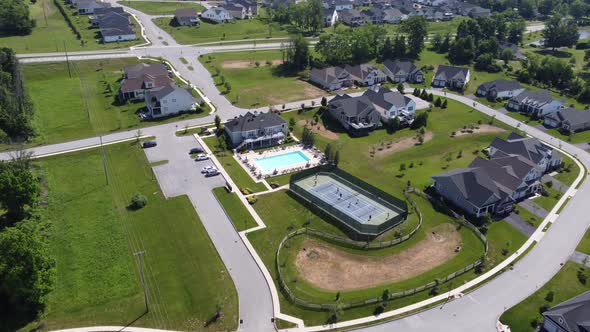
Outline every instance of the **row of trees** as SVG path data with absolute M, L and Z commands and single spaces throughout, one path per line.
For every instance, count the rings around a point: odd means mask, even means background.
M 25 154 L 21 154 L 12 160 L 0 162 L 0 207 L 7 212 L 1 217 L 0 244 L 0 312 L 4 319 L 12 315 L 32 317 L 43 308 L 47 295 L 53 286 L 54 264 L 46 244 L 42 230 L 45 226 L 40 218 L 34 211 L 40 190 L 38 177 L 35 175 L 30 157 Z
M 423 17 L 417 16 L 413 16 L 403 22 L 400 27 L 401 34 L 399 34 L 393 38 L 387 36 L 387 31 L 382 25 L 369 25 L 349 30 L 342 32 L 323 34 L 315 48 L 317 52 L 327 64 L 336 65 L 350 63 L 362 63 L 376 58 L 381 59 L 404 57 L 416 58 L 424 48 L 424 42 L 427 35 L 427 22 Z
M 575 45 L 579 38 L 578 26 L 575 21 L 569 20 L 558 14 L 554 14 L 546 23 L 545 28 L 543 31 L 544 42 L 544 46 L 552 48 L 553 50 L 558 47 L 571 47 Z
M 282 5 L 275 9 L 268 7 L 267 12 L 271 20 L 275 21 L 282 24 L 290 24 L 294 26 L 304 33 L 316 33 L 322 30 L 324 26 L 323 5 L 321 0 L 310 0 L 287 6 Z
M 13 50 L 8 48 L 0 48 L 0 142 L 7 138 L 5 137 L 18 138 L 25 140 L 34 135 L 34 131 L 32 121 L 34 110 L 33 105 L 26 94 L 17 59 Z
M 20 0 L 0 0 L 0 33 L 11 35 L 23 35 L 30 34 L 35 26 L 35 20 L 31 19 L 30 16 L 29 7 L 26 1 Z
M 563 15 L 571 15 L 577 19 L 585 16 L 588 12 L 588 6 L 584 1 L 578 0 L 570 1 L 572 0 L 486 0 L 477 0 L 479 5 L 485 8 L 489 8 L 496 12 L 512 11 L 513 9 L 517 9 L 518 14 L 522 17 L 526 19 L 534 18 L 537 13 L 548 16 L 557 13 Z
M 577 85 L 574 71 L 569 63 L 554 57 L 548 56 L 542 56 L 530 55 L 527 59 L 522 61 L 522 68 L 517 74 L 518 80 L 524 83 L 535 83 L 563 90 L 569 90 L 570 94 L 575 94 L 579 93 L 579 88 L 575 88 L 574 85 Z

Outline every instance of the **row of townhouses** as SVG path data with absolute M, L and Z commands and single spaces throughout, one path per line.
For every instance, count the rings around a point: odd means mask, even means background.
M 136 34 L 132 27 L 133 22 L 130 18 L 129 14 L 124 11 L 122 7 L 111 7 L 110 3 L 103 2 L 95 0 L 69 0 L 70 5 L 78 10 L 79 14 L 85 15 L 89 15 L 90 28 L 99 28 L 103 42 L 107 43 L 133 40 L 137 39 Z
M 221 23 L 228 22 L 235 19 L 249 19 L 257 15 L 258 15 L 258 3 L 254 0 L 225 0 L 223 5 L 209 8 L 202 13 L 201 18 L 214 23 Z
M 541 188 L 540 180 L 543 175 L 559 167 L 563 160 L 561 154 L 535 138 L 525 137 L 515 133 L 511 133 L 507 140 L 496 138 L 489 147 L 489 159 L 478 157 L 467 167 L 432 176 L 433 186 L 437 193 L 447 202 L 459 208 L 464 212 L 475 217 L 481 217 L 485 215 L 502 216 L 512 212 L 514 204 L 523 199 L 537 193 Z

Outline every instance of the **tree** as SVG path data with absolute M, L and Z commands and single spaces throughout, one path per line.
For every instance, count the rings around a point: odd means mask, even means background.
M 394 47 L 394 58 L 401 58 L 406 56 L 406 39 L 404 35 L 397 35 L 394 40 L 394 44 L 393 49 Z
M 286 52 L 287 56 L 287 60 L 286 60 L 288 67 L 294 70 L 301 70 L 307 67 L 308 63 L 309 55 L 309 44 L 302 35 L 296 35 L 291 37 L 287 45 Z
M 475 45 L 473 37 L 470 36 L 454 40 L 450 47 L 448 56 L 449 60 L 452 64 L 468 64 L 472 62 L 475 56 Z
M 441 105 L 442 110 L 443 109 L 446 109 L 447 107 L 447 99 L 444 99 L 444 100 Z
M 428 114 L 427 112 L 423 112 L 419 114 L 418 114 L 415 119 L 412 123 L 410 127 L 412 128 L 410 129 L 417 129 L 428 126 L 427 125 Z
M 40 191 L 37 177 L 33 173 L 29 155 L 22 155 L 10 161 L 0 163 L 0 205 L 8 212 L 8 216 L 14 221 L 21 220 L 24 216 L 27 206 L 32 206 Z
M 511 43 L 517 44 L 521 44 L 526 28 L 526 23 L 524 19 L 520 18 L 510 22 L 508 25 L 508 32 L 507 41 Z
M 231 88 L 232 88 L 230 83 L 227 80 L 224 85 L 226 90 L 228 93 L 231 92 Z
M 387 37 L 384 42 L 381 51 L 381 59 L 384 60 L 390 59 L 394 58 L 395 54 L 394 46 L 392 41 L 390 37 Z
M 478 56 L 476 60 L 474 65 L 475 69 L 480 70 L 487 70 L 491 67 L 494 62 L 493 56 L 489 53 L 485 53 Z
M 35 20 L 31 19 L 27 2 L 19 0 L 0 0 L 0 33 L 23 35 L 30 34 L 35 24 Z
M 434 103 L 435 107 L 440 107 L 441 105 L 441 101 L 440 97 L 437 97 Z
M 445 53 L 449 50 L 451 42 L 451 38 L 449 33 L 447 33 L 442 41 L 438 50 L 439 53 Z
M 570 15 L 572 15 L 575 19 L 579 19 L 586 15 L 588 11 L 588 5 L 585 3 L 579 0 L 575 0 L 570 4 L 569 11 Z
M 506 64 L 510 63 L 508 62 L 514 59 L 514 54 L 513 50 L 509 48 L 505 48 L 500 54 L 500 59 L 504 61 L 505 65 Z
M 148 200 L 146 196 L 142 194 L 135 194 L 132 198 L 131 203 L 131 207 L 136 210 L 139 209 L 143 208 L 146 204 L 147 205 Z
M 424 48 L 424 41 L 427 35 L 428 24 L 426 20 L 423 16 L 412 16 L 402 22 L 401 27 L 401 32 L 407 34 L 408 44 L 409 49 L 408 54 L 413 57 L 417 57 Z
M 36 313 L 42 309 L 46 301 L 46 297 L 52 288 L 54 278 L 53 261 L 50 256 L 48 247 L 43 241 L 38 224 L 32 220 L 28 220 L 19 223 L 0 232 L 0 279 L 0 307 L 9 308 L 16 313 Z
M 315 47 L 316 52 L 323 57 L 323 58 L 328 64 L 339 65 L 349 62 L 352 55 L 351 38 L 350 34 L 329 33 L 321 35 L 319 40 Z
M 530 19 L 534 17 L 535 13 L 535 2 L 532 0 L 521 0 L 518 7 L 518 11 L 521 16 L 526 19 Z
M 217 131 L 220 131 L 221 129 L 221 119 L 217 113 L 214 118 L 214 120 L 215 126 Z
M 432 50 L 439 52 L 441 46 L 443 41 L 443 37 L 441 33 L 436 33 L 432 38 L 431 40 Z
M 554 50 L 558 47 L 565 47 L 563 46 L 571 47 L 577 43 L 579 36 L 578 28 L 576 23 L 565 19 L 561 15 L 555 14 L 547 22 L 544 30 L 543 31 L 544 43 L 546 47 L 550 47 Z
M 403 82 L 402 84 L 401 82 L 397 84 L 397 90 L 402 94 L 404 94 L 404 87 Z
M 324 95 L 321 100 L 321 105 L 322 107 L 326 107 L 327 105 L 327 99 Z
M 334 166 L 338 167 L 340 157 L 339 156 L 339 150 L 337 150 L 334 154 L 333 158 L 333 162 Z
M 292 129 L 296 124 L 296 122 L 294 118 L 292 116 L 289 120 L 289 127 Z
M 331 162 L 333 159 L 333 154 L 332 147 L 330 143 L 328 143 L 325 148 L 324 151 L 324 155 L 327 161 Z

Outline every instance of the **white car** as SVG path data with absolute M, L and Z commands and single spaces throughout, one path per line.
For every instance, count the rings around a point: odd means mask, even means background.
M 205 171 L 205 176 L 208 177 L 219 175 L 220 173 L 216 168 L 212 168 L 214 169 L 211 169 L 206 172 Z
M 195 160 L 196 161 L 201 161 L 208 160 L 209 158 L 209 156 L 205 154 L 198 154 Z
M 217 170 L 215 167 L 211 166 L 206 166 L 202 168 L 201 173 L 206 173 L 210 171 Z

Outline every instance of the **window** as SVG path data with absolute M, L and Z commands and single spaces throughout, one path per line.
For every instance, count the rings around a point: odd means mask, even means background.
M 176 103 L 176 99 L 172 99 L 172 102 L 175 103 Z
M 163 104 L 166 104 L 167 102 L 166 98 L 165 100 L 164 98 L 162 101 Z

